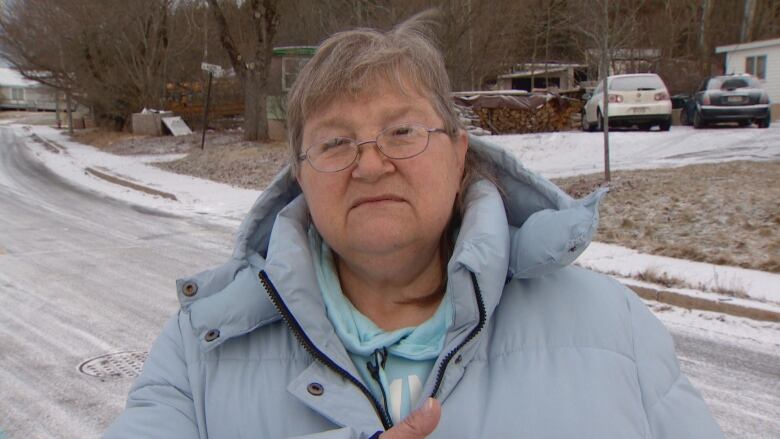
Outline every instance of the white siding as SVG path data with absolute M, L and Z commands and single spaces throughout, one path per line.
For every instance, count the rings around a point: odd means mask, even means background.
M 776 104 L 780 102 L 780 44 L 777 45 L 754 49 L 747 49 L 731 51 L 726 53 L 726 73 L 745 73 L 745 61 L 747 57 L 765 55 L 767 56 L 766 67 L 766 78 L 761 81 L 763 86 L 768 92 L 771 102 Z M 772 114 L 776 117 L 778 115 Z

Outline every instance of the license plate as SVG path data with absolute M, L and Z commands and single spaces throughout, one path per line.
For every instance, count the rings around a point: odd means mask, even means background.
M 632 107 L 631 110 L 632 113 L 637 114 L 641 114 L 646 112 L 647 108 L 643 107 Z
M 739 103 L 743 102 L 743 97 L 741 96 L 728 96 L 727 98 L 727 102 L 732 103 Z

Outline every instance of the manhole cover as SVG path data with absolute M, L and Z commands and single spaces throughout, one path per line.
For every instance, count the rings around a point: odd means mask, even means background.
M 79 371 L 87 375 L 102 378 L 135 378 L 141 373 L 144 361 L 146 360 L 148 353 L 144 351 L 128 351 L 126 352 L 111 353 L 88 359 L 79 365 Z

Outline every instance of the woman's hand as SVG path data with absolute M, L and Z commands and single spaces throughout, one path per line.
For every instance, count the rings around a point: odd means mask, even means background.
M 380 439 L 424 439 L 434 431 L 439 422 L 441 415 L 441 405 L 435 398 L 428 398 L 425 404 L 419 409 L 413 412 L 399 424 L 396 425 L 384 433 L 380 435 Z

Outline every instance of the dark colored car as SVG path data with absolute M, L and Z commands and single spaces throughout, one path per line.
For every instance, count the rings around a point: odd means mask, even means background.
M 741 75 L 714 76 L 704 80 L 698 90 L 692 98 L 687 100 L 682 108 L 680 116 L 682 125 L 692 125 L 696 128 L 703 128 L 710 124 L 725 122 L 735 122 L 742 126 L 747 126 L 755 122 L 760 129 L 769 127 L 771 119 L 769 99 L 767 92 L 763 90 L 759 82 L 751 75 L 739 74 Z

